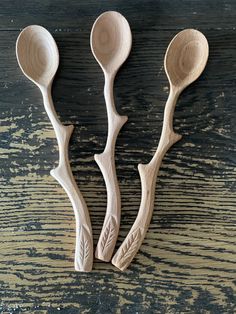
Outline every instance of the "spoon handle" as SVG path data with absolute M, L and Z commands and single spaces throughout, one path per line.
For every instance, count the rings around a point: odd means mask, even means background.
M 127 236 L 112 259 L 112 264 L 123 271 L 127 268 L 138 251 L 142 243 L 150 224 L 154 206 L 155 190 L 157 176 L 164 156 L 171 146 L 181 139 L 181 135 L 176 134 L 173 130 L 173 114 L 178 95 L 171 90 L 165 108 L 163 126 L 160 141 L 156 152 L 149 164 L 143 165 L 144 164 L 139 164 L 138 168 L 140 176 L 142 193 L 139 211 L 136 219 L 132 227 Z
M 75 258 L 74 262 L 75 264 L 75 270 L 80 271 L 91 271 L 93 260 L 93 245 L 91 224 L 88 209 L 83 197 L 76 183 L 71 170 L 68 154 L 68 146 L 71 135 L 73 131 L 73 125 L 65 126 L 61 124 L 55 111 L 51 95 L 51 86 L 47 89 L 42 89 L 44 104 L 46 111 L 54 129 L 59 147 L 59 163 L 57 167 L 49 172 L 61 185 L 66 192 L 72 204 L 75 216 L 76 224 L 76 235 Z
M 101 233 L 98 242 L 95 255 L 98 259 L 109 262 L 111 258 L 114 250 L 119 231 L 121 206 L 120 193 L 115 166 L 115 147 L 116 139 L 120 130 L 128 118 L 125 116 L 120 116 L 117 112 L 115 108 L 113 93 L 113 88 L 114 76 L 105 75 L 105 79 L 104 94 L 108 118 L 108 133 L 106 145 L 103 153 L 94 156 L 97 163 L 102 173 L 106 185 L 107 195 L 107 206 L 105 218 Z

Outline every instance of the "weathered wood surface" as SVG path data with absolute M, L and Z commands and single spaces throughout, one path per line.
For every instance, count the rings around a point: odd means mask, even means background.
M 0 171 L 1 193 L 0 229 L 0 313 L 157 313 L 235 313 L 236 303 L 236 184 L 236 32 L 235 28 L 236 8 L 235 1 L 103 1 L 52 0 L 42 1 L 10 1 L 2 0 L 0 6 L 0 122 Z M 140 200 L 140 182 L 137 169 L 138 162 L 148 162 L 156 149 L 161 129 L 163 111 L 168 92 L 168 85 L 163 66 L 164 53 L 169 42 L 180 28 L 195 27 L 205 34 L 209 41 L 210 49 L 209 63 L 200 80 L 186 90 L 181 97 L 176 108 L 175 121 L 176 131 L 184 136 L 182 141 L 176 144 L 164 159 L 157 184 L 155 208 L 150 229 L 139 253 L 128 270 L 122 273 L 109 264 L 96 261 L 92 274 L 75 273 L 73 269 L 75 230 L 74 216 L 70 203 L 63 190 L 49 174 L 50 169 L 57 165 L 58 153 L 54 134 L 43 108 L 42 99 L 39 90 L 25 78 L 18 67 L 15 55 L 15 41 L 21 28 L 29 24 L 40 24 L 49 29 L 55 38 L 60 49 L 61 65 L 55 81 L 53 92 L 55 106 L 62 122 L 75 124 L 76 128 L 71 142 L 70 149 L 73 171 L 90 210 L 93 226 L 95 245 L 102 226 L 106 205 L 106 193 L 102 176 L 93 159 L 93 154 L 103 151 L 107 132 L 107 120 L 103 95 L 103 79 L 101 71 L 90 51 L 89 42 L 90 29 L 96 17 L 108 8 L 120 11 L 130 23 L 133 34 L 133 49 L 130 57 L 118 74 L 115 84 L 115 96 L 119 113 L 128 115 L 129 119 L 118 138 L 116 154 L 117 170 L 122 196 L 122 209 L 121 228 L 118 246 L 124 238 L 136 217 Z

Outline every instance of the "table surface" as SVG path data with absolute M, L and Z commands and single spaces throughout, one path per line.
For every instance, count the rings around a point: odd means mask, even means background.
M 0 239 L 0 313 L 215 313 L 235 313 L 236 303 L 236 183 L 236 31 L 235 27 L 236 1 L 227 1 L 119 0 L 108 1 L 82 0 L 9 1 L 2 0 L 0 6 L 0 133 L 1 182 Z M 161 130 L 164 106 L 168 95 L 168 84 L 163 65 L 165 51 L 170 41 L 177 32 L 185 28 L 196 28 L 203 32 L 209 41 L 210 51 L 209 62 L 201 78 L 184 91 L 176 107 L 174 123 L 176 131 L 184 138 L 170 149 L 163 161 L 157 182 L 154 214 L 148 233 L 140 250 L 127 272 L 121 272 L 110 264 L 95 260 L 92 274 L 74 272 L 73 263 L 75 235 L 75 222 L 71 205 L 63 190 L 49 174 L 50 169 L 57 165 L 58 151 L 54 133 L 45 112 L 39 89 L 25 78 L 18 66 L 15 55 L 15 42 L 20 30 L 29 24 L 40 24 L 47 28 L 55 38 L 60 52 L 60 67 L 53 86 L 53 96 L 56 110 L 63 124 L 72 124 L 76 126 L 70 145 L 70 156 L 73 172 L 90 210 L 95 246 L 104 220 L 106 204 L 106 191 L 102 176 L 93 158 L 94 153 L 103 152 L 107 133 L 107 118 L 103 95 L 103 75 L 90 50 L 89 38 L 92 25 L 97 16 L 107 10 L 116 10 L 122 13 L 130 23 L 133 36 L 133 47 L 130 57 L 118 73 L 115 83 L 115 98 L 118 112 L 130 117 L 117 139 L 116 154 L 117 171 L 122 197 L 122 209 L 121 226 L 117 247 L 125 237 L 135 219 L 139 207 L 141 190 L 137 164 L 149 162 L 157 146 Z

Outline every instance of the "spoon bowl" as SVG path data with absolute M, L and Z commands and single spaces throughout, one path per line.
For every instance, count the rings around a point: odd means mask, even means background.
M 59 63 L 59 54 L 57 46 L 54 39 L 48 31 L 44 28 L 40 26 L 36 25 L 32 25 L 27 27 L 23 29 L 18 38 L 16 44 L 16 53 L 18 62 L 22 70 L 26 77 L 27 77 L 37 85 L 40 87 L 50 85 L 56 73 Z
M 92 51 L 95 58 L 105 73 L 116 73 L 121 65 L 122 65 L 127 58 L 130 52 L 132 43 L 132 38 L 131 31 L 129 25 L 127 21 L 120 13 L 113 11 L 109 11 L 100 15 L 95 22 L 92 29 L 91 34 L 90 42 Z
M 192 29 L 187 29 L 180 32 L 173 38 L 168 47 L 166 53 L 164 62 L 165 68 L 166 73 L 169 80 L 170 84 L 182 90 L 193 82 L 198 78 L 205 68 L 208 57 L 209 51 L 208 43 L 206 37 L 200 32 L 196 30 Z

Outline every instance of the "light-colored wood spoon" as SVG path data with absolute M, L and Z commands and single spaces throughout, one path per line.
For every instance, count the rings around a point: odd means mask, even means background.
M 89 271 L 92 269 L 93 257 L 93 247 L 92 232 L 89 214 L 85 201 L 76 184 L 70 167 L 68 155 L 68 145 L 73 129 L 72 125 L 66 126 L 62 125 L 57 116 L 54 107 L 51 95 L 51 86 L 59 64 L 59 53 L 56 43 L 50 33 L 43 27 L 36 25 L 25 27 L 19 35 L 16 44 L 16 54 L 19 65 L 25 76 L 38 86 L 42 93 L 44 106 L 55 132 L 59 148 L 59 166 L 51 171 L 51 175 L 59 182 L 66 192 L 72 204 L 74 210 L 76 222 L 76 237 L 75 260 L 75 269 L 79 271 Z
M 92 28 L 90 41 L 93 54 L 95 58 L 103 70 L 105 78 L 104 94 L 108 118 L 108 133 L 106 145 L 103 153 L 95 155 L 95 159 L 103 175 L 105 181 L 107 192 L 107 207 L 106 214 L 103 226 L 96 249 L 95 256 L 104 261 L 110 261 L 112 254 L 114 250 L 119 231 L 121 206 L 120 194 L 115 167 L 115 147 L 116 139 L 121 128 L 127 120 L 127 116 L 120 116 L 116 110 L 113 95 L 113 85 L 115 76 L 118 70 L 127 58 L 131 50 L 132 40 L 131 30 L 127 21 L 119 12 L 109 11 L 100 15 L 96 20 Z
M 176 134 L 173 129 L 173 117 L 175 105 L 179 95 L 186 87 L 197 79 L 205 68 L 209 52 L 208 43 L 204 35 L 199 31 L 192 29 L 186 29 L 175 36 L 169 45 L 166 52 L 164 64 L 166 73 L 170 84 L 170 93 L 165 108 L 162 132 L 157 150 L 149 164 L 139 164 L 138 168 L 141 180 L 142 191 L 141 202 L 138 215 L 130 231 L 111 261 L 115 266 L 121 270 L 125 270 L 129 265 L 140 247 L 144 238 L 150 223 L 153 211 L 154 203 L 156 179 L 162 160 L 164 156 L 171 146 L 181 139 L 181 135 Z

